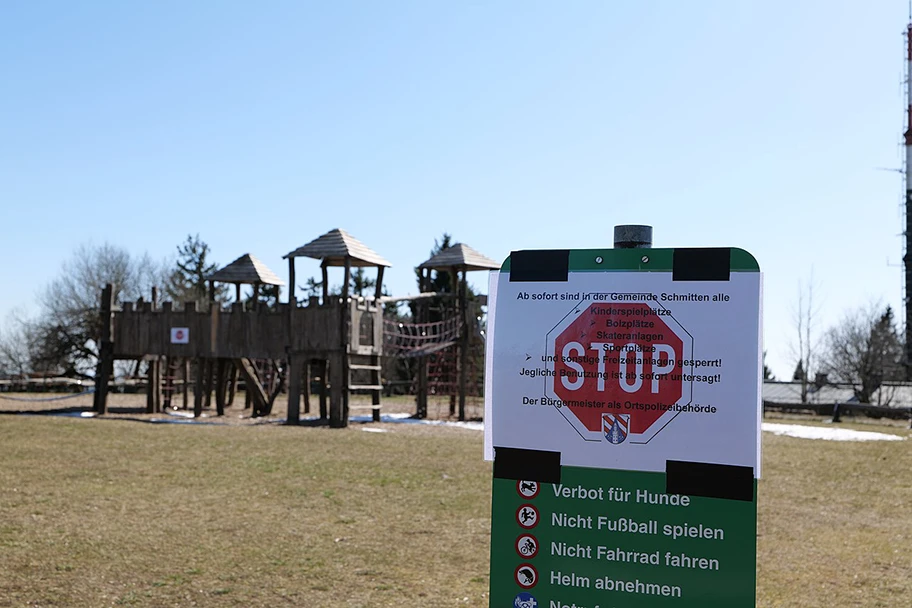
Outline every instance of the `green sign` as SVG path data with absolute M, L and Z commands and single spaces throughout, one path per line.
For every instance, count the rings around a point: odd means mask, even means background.
M 522 251 L 512 255 L 491 285 L 491 300 L 486 451 L 494 460 L 490 606 L 522 608 L 747 607 L 756 605 L 756 481 L 759 477 L 760 275 L 753 257 L 737 249 Z

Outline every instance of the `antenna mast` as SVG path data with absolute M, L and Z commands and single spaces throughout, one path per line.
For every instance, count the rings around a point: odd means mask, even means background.
M 904 213 L 905 217 L 904 238 L 904 254 L 903 259 L 904 271 L 905 340 L 904 351 L 905 380 L 912 380 L 912 181 L 910 177 L 912 173 L 912 2 L 910 2 L 910 15 L 906 33 L 907 50 L 906 63 L 906 100 L 907 106 L 904 138 L 905 154 L 904 176 L 905 186 L 905 198 Z

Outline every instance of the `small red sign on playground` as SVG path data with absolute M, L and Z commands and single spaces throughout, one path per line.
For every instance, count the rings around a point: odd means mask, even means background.
M 189 328 L 183 327 L 175 327 L 171 329 L 170 342 L 173 344 L 189 344 Z

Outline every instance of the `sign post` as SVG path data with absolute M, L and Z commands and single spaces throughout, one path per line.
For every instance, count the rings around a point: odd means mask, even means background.
M 759 470 L 761 348 L 760 343 L 760 272 L 754 257 L 741 249 L 678 249 L 514 251 L 492 283 L 489 364 L 486 452 L 494 461 L 490 606 L 522 608 L 620 608 L 624 607 L 735 608 L 755 606 L 757 482 Z

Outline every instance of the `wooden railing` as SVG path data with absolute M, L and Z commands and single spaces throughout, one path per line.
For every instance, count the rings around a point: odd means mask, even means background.
M 112 339 L 115 358 L 136 358 L 148 355 L 188 357 L 282 359 L 290 352 L 311 353 L 315 358 L 343 350 L 341 326 L 343 309 L 339 297 L 330 297 L 321 303 L 315 298 L 290 310 L 286 303 L 271 308 L 263 305 L 248 311 L 240 303 L 224 308 L 213 306 L 206 312 L 198 311 L 194 302 L 185 303 L 181 309 L 176 309 L 170 301 L 155 307 L 151 302 L 123 303 L 120 310 L 113 311 Z M 353 327 L 348 352 L 364 354 L 379 354 L 382 347 L 382 308 L 370 303 L 353 301 L 348 304 Z

